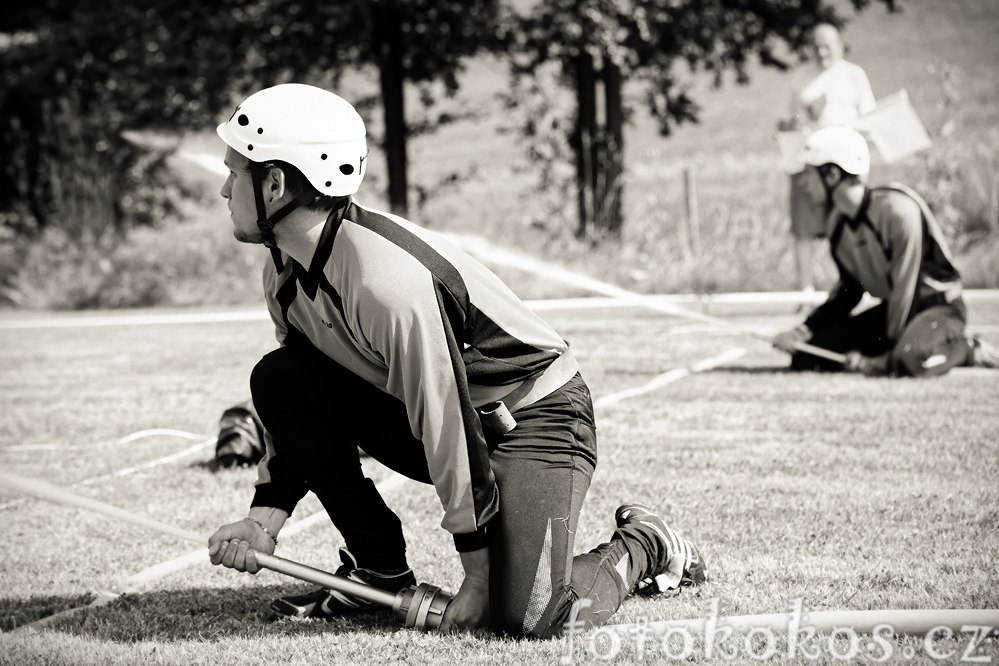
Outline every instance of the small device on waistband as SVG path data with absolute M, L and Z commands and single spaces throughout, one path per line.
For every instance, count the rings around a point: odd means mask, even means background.
M 516 421 L 503 401 L 495 401 L 486 404 L 479 408 L 478 410 L 483 426 L 492 432 L 498 435 L 503 435 L 513 430 L 516 426 Z

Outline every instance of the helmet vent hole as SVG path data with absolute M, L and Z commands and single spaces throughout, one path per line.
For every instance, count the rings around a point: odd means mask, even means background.
M 354 171 L 354 167 L 349 164 L 342 164 L 339 168 L 340 172 L 345 175 L 351 175 Z
M 251 151 L 253 150 L 253 145 L 251 144 L 249 145 L 248 146 L 248 150 Z
M 249 124 L 249 120 L 246 114 L 241 114 L 238 118 L 237 120 L 238 124 L 242 126 L 246 126 Z
M 258 128 L 257 131 L 258 135 L 263 133 L 263 128 Z
M 321 160 L 326 160 L 328 156 L 326 155 L 328 154 L 322 154 L 321 156 Z
M 326 181 L 325 184 L 326 187 L 330 187 L 332 183 L 330 182 L 332 181 Z

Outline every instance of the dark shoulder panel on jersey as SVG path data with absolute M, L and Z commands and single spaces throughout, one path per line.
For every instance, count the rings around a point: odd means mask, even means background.
M 426 267 L 451 297 L 442 303 L 459 347 L 469 381 L 479 385 L 504 385 L 523 380 L 545 369 L 560 355 L 558 351 L 542 350 L 521 341 L 497 324 L 481 309 L 471 302 L 464 278 L 458 269 L 425 240 L 381 214 L 353 204 L 345 217 L 355 223 L 378 234 L 404 250 Z

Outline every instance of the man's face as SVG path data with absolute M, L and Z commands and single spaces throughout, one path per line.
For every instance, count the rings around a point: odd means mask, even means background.
M 839 32 L 833 27 L 829 25 L 821 25 L 815 29 L 813 37 L 813 45 L 819 65 L 823 68 L 826 68 L 840 60 L 844 54 L 844 47 Z
M 806 166 L 802 184 L 803 189 L 807 197 L 815 204 L 825 204 L 827 195 L 819 169 L 813 166 Z
M 229 174 L 220 191 L 220 195 L 227 200 L 235 237 L 239 242 L 254 243 L 261 243 L 263 239 L 257 223 L 257 216 L 251 175 L 248 168 L 249 160 L 235 151 L 231 148 L 227 148 L 224 163 L 229 170 Z

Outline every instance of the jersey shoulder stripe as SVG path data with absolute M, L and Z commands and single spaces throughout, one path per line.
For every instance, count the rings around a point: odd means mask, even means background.
M 344 218 L 374 233 L 397 246 L 423 265 L 451 294 L 466 314 L 469 310 L 469 296 L 464 280 L 457 268 L 446 259 L 425 240 L 384 214 L 371 210 L 352 202 Z

